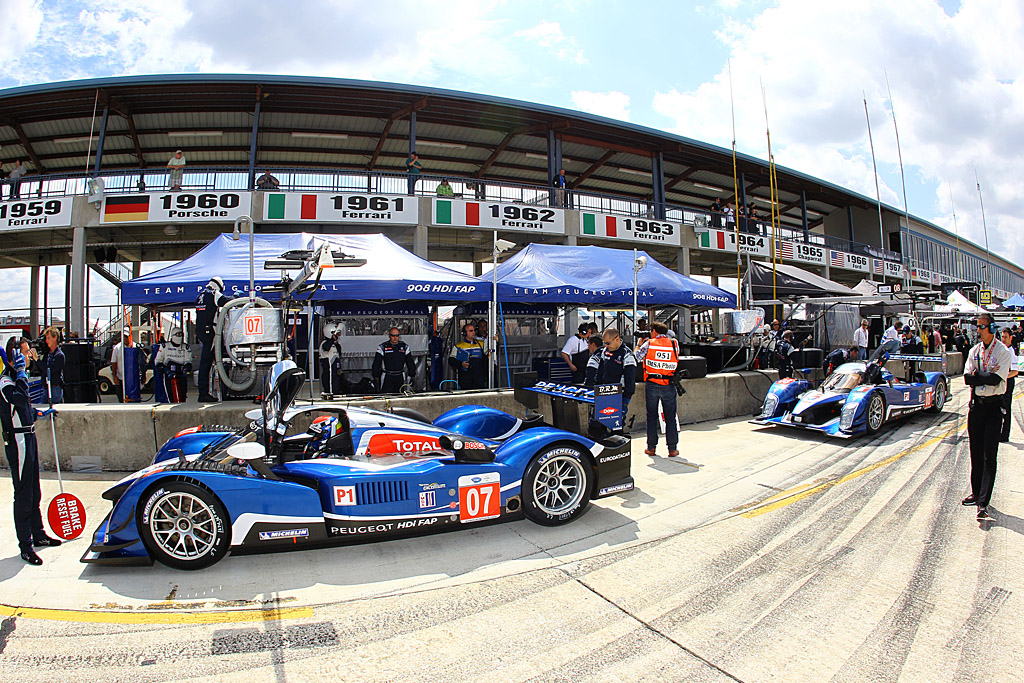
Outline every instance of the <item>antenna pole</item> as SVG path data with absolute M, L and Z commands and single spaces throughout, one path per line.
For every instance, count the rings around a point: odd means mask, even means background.
M 884 249 L 884 230 L 883 226 L 878 175 L 870 123 L 870 120 L 866 98 L 866 92 L 863 95 L 864 108 L 866 117 L 870 148 L 871 152 L 876 190 L 876 199 L 877 203 L 881 248 Z M 872 272 L 872 280 L 875 276 Z M 884 282 L 884 275 L 881 280 Z
M 896 138 L 904 203 L 904 215 L 906 223 L 905 228 L 907 237 L 904 249 L 910 252 L 910 222 L 905 180 L 902 158 L 900 141 L 892 96 L 887 74 L 887 70 L 884 70 L 891 114 L 893 120 Z M 905 271 L 905 285 L 909 291 L 910 283 L 910 268 L 907 267 Z M 901 227 L 901 237 L 903 232 L 903 227 Z M 909 267 L 909 253 L 908 255 L 908 265 Z

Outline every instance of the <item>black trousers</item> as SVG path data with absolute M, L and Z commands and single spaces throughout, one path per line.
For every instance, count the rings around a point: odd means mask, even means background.
M 213 346 L 213 338 L 208 340 L 204 339 L 200 340 L 202 345 L 200 358 L 198 382 L 199 383 L 198 390 L 199 396 L 202 397 L 210 394 L 210 377 L 212 368 L 215 358 Z
M 1001 433 L 1001 441 L 1008 442 L 1012 421 L 1012 402 L 1015 383 L 1015 378 L 1008 378 L 1006 392 L 1003 397 L 1003 402 L 1002 406 L 1004 411 Z
M 400 393 L 402 387 L 405 383 L 405 377 L 404 373 L 399 373 L 395 374 L 389 373 L 384 373 L 378 383 L 381 388 L 381 393 L 390 394 L 395 394 Z
M 968 432 L 970 445 L 972 494 L 977 498 L 979 506 L 989 506 L 997 468 L 997 453 L 1003 416 L 1001 397 L 993 397 L 994 400 L 972 399 L 968 417 Z
M 40 511 L 41 495 L 38 458 L 34 433 L 23 433 L 10 440 L 6 447 L 6 454 L 14 487 L 14 500 L 13 507 L 15 527 L 20 549 L 23 553 L 33 551 L 33 538 L 40 539 L 46 536 Z

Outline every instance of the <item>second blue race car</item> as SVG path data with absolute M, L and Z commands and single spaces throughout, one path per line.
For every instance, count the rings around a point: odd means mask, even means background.
M 774 382 L 767 394 L 759 417 L 751 421 L 755 424 L 770 426 L 784 426 L 819 431 L 831 436 L 846 438 L 875 433 L 885 424 L 900 417 L 922 411 L 941 412 L 948 395 L 949 380 L 943 372 L 910 372 L 913 381 L 898 380 L 884 365 L 885 360 L 902 360 L 906 362 L 937 361 L 938 357 L 882 354 L 868 362 L 850 362 L 840 365 L 816 389 L 811 381 L 786 378 Z
M 306 375 L 289 360 L 277 363 L 267 381 L 262 408 L 248 415 L 252 421 L 247 429 L 187 429 L 163 445 L 150 466 L 122 480 L 103 494 L 114 506 L 96 531 L 82 562 L 113 564 L 150 564 L 154 559 L 181 570 L 207 568 L 231 552 L 385 539 L 523 517 L 543 525 L 561 525 L 580 517 L 593 499 L 631 489 L 629 438 L 609 433 L 596 439 L 542 425 L 538 415 L 527 421 L 486 406 L 460 406 L 430 422 L 412 411 L 387 412 L 329 404 L 292 405 Z M 291 425 L 313 419 L 306 429 L 293 430 Z

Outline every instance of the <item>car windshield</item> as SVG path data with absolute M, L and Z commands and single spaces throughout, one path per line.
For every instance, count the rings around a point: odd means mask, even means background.
M 821 386 L 822 391 L 843 392 L 848 392 L 861 384 L 863 380 L 862 373 L 858 371 L 846 372 L 841 372 L 837 371 L 828 377 Z

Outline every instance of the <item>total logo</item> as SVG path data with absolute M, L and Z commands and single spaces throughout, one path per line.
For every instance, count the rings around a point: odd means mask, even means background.
M 376 433 L 371 436 L 366 448 L 366 453 L 370 455 L 401 453 L 417 453 L 443 450 L 438 442 L 437 438 L 423 435 L 405 433 L 401 434 L 395 433 Z

